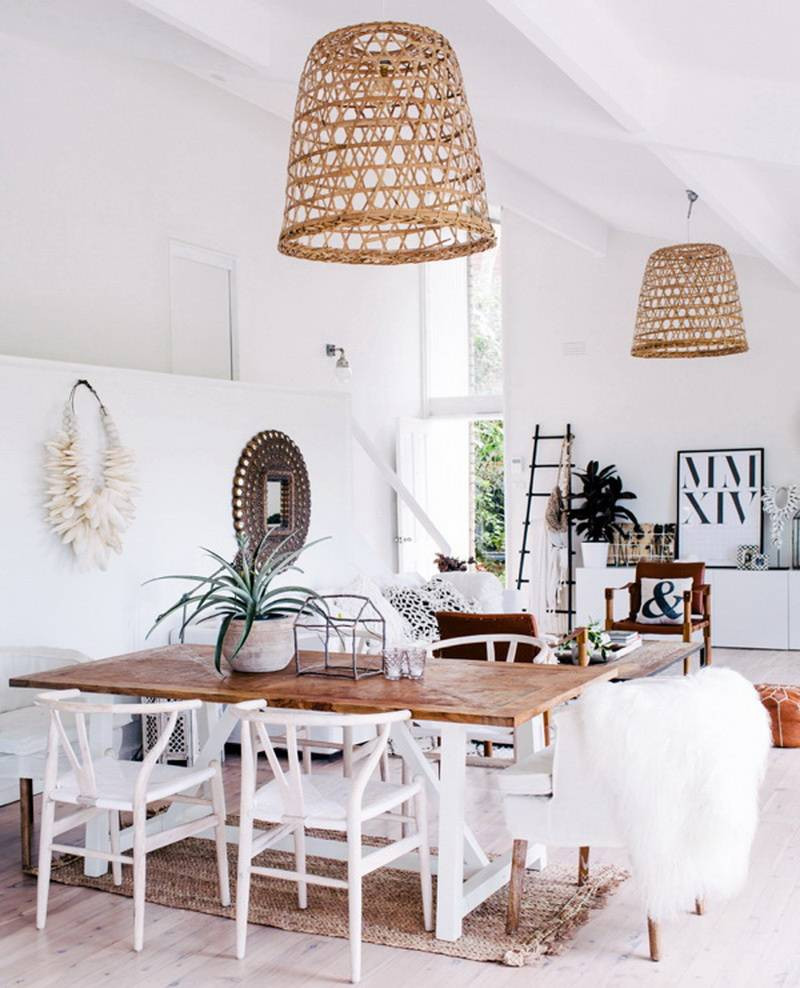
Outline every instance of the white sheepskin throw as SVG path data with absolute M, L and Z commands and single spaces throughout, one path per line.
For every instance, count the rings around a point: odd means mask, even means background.
M 695 898 L 730 897 L 744 884 L 758 818 L 758 794 L 771 741 L 769 719 L 752 684 L 730 669 L 707 668 L 693 676 L 614 684 L 596 684 L 588 689 L 580 702 L 586 739 L 591 738 L 592 756 L 612 800 L 648 914 L 658 921 L 693 906 Z

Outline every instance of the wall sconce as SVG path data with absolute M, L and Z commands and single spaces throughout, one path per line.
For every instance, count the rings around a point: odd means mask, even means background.
M 344 349 L 333 344 L 327 344 L 325 350 L 327 356 L 332 357 L 336 357 L 335 370 L 335 374 L 338 381 L 343 384 L 349 383 L 352 376 L 352 371 Z

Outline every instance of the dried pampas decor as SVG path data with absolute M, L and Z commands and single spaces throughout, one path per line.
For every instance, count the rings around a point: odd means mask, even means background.
M 71 546 L 80 568 L 85 570 L 95 566 L 105 570 L 112 550 L 119 553 L 123 550 L 121 536 L 135 515 L 134 496 L 138 490 L 135 484 L 133 471 L 135 458 L 132 450 L 122 446 L 116 426 L 96 391 L 88 381 L 81 379 L 74 384 L 64 408 L 62 430 L 46 444 L 47 520 L 65 544 Z M 85 452 L 82 448 L 74 404 L 76 390 L 83 385 L 97 398 L 106 442 L 99 479 L 91 476 Z

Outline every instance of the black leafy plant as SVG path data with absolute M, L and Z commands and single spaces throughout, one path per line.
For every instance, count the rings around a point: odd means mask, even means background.
M 637 499 L 633 492 L 623 490 L 622 480 L 617 473 L 615 465 L 609 465 L 600 470 L 598 461 L 591 460 L 584 471 L 575 470 L 574 474 L 582 485 L 582 490 L 576 496 L 583 501 L 572 513 L 574 519 L 577 523 L 575 531 L 589 542 L 611 542 L 615 533 L 620 532 L 620 522 L 627 521 L 639 524 L 632 511 L 620 504 L 621 501 Z

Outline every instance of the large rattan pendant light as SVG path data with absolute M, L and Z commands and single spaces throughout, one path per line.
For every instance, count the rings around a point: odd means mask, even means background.
M 453 48 L 443 36 L 427 27 L 395 22 L 374 22 L 339 29 L 320 39 L 311 49 L 300 80 L 291 136 L 284 217 L 278 245 L 282 253 L 307 259 L 372 264 L 394 264 L 452 258 L 492 248 L 496 240 L 488 213 L 483 170 L 459 65 Z
M 634 357 L 653 358 L 707 357 L 737 354 L 748 350 L 735 270 L 728 252 L 720 245 L 688 242 L 658 249 L 647 260 L 639 298 L 635 332 L 631 353 Z M 687 189 L 689 204 L 687 219 L 687 242 L 692 209 L 698 195 Z

